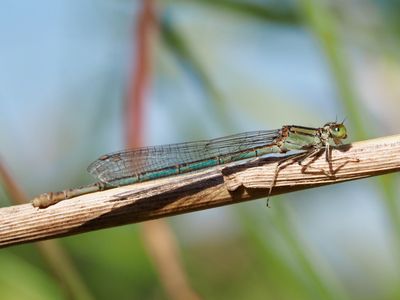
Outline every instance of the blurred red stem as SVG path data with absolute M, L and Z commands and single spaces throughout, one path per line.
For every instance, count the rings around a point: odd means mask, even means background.
M 154 24 L 154 4 L 152 0 L 142 1 L 142 9 L 138 17 L 137 29 L 135 35 L 136 39 L 135 46 L 136 44 L 135 58 L 134 62 L 136 63 L 132 71 L 132 80 L 129 86 L 128 95 L 126 102 L 125 113 L 125 135 L 126 146 L 130 148 L 142 146 L 143 138 L 143 119 L 145 107 L 146 93 L 148 87 L 150 75 L 151 49 L 150 39 L 151 37 L 151 31 Z

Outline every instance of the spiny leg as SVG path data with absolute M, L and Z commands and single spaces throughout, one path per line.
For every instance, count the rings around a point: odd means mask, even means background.
M 307 167 L 314 168 L 307 165 L 303 165 L 302 162 L 307 159 L 311 157 L 315 156 L 320 153 L 323 149 L 317 148 L 315 148 L 308 152 L 301 153 L 291 156 L 290 156 L 283 160 L 279 162 L 278 163 L 275 170 L 274 177 L 271 183 L 268 194 L 267 199 L 267 207 L 269 207 L 269 198 L 271 194 L 272 190 L 272 189 L 275 185 L 278 175 L 279 171 L 285 167 L 295 162 L 298 162 L 298 164 L 304 167 Z M 302 168 L 302 173 L 304 170 L 304 168 Z M 315 168 L 316 169 L 320 170 L 321 169 Z M 325 172 L 324 170 L 321 171 Z
M 310 165 L 317 159 L 317 158 L 323 154 L 323 153 L 320 152 L 324 151 L 326 154 L 328 150 L 325 148 L 315 148 L 307 154 L 308 155 L 302 158 L 302 159 L 298 161 L 299 165 L 302 166 L 302 173 L 306 173 L 307 168 L 308 169 L 313 169 L 318 171 L 324 174 L 328 177 L 332 176 L 331 169 L 331 168 L 327 171 L 321 168 L 317 168 Z M 304 163 L 308 158 L 312 158 L 309 162 L 305 163 Z M 326 156 L 326 158 L 329 164 L 330 161 L 328 156 Z
M 342 157 L 334 159 L 332 159 L 332 149 L 333 148 L 328 145 L 324 148 L 317 149 L 311 153 L 306 157 L 299 161 L 299 165 L 303 166 L 302 172 L 306 172 L 307 169 L 314 169 L 319 171 L 326 175 L 327 177 L 331 177 L 335 175 L 340 169 L 348 163 L 351 162 L 359 162 L 359 159 L 355 159 L 350 157 Z M 321 168 L 317 168 L 312 166 L 313 160 L 303 165 L 303 161 L 310 157 L 315 156 L 316 159 L 318 156 L 318 152 L 322 151 L 323 149 L 325 153 L 326 162 L 327 160 L 329 167 L 329 171 L 327 171 Z M 341 160 L 345 160 L 344 162 L 334 169 L 333 170 L 332 163 L 332 162 L 341 161 Z
M 353 162 L 357 162 L 361 161 L 357 158 L 347 157 L 348 156 L 332 159 L 332 147 L 330 147 L 329 150 L 329 156 L 327 153 L 327 161 L 329 165 L 330 171 L 333 175 L 348 163 Z M 332 162 L 340 161 L 343 160 L 345 161 L 337 167 L 337 168 L 333 170 L 332 166 Z
M 270 186 L 267 198 L 267 207 L 269 207 L 269 198 L 271 194 L 272 189 L 275 185 L 280 170 L 289 165 L 297 161 L 300 166 L 302 166 L 302 172 L 304 172 L 308 169 L 315 169 L 329 177 L 333 175 L 345 165 L 350 162 L 359 162 L 359 159 L 356 159 L 348 157 L 343 157 L 335 159 L 331 159 L 331 148 L 328 144 L 325 148 L 315 148 L 310 151 L 290 156 L 278 162 L 277 167 L 276 165 L 274 176 Z M 327 161 L 329 165 L 329 171 L 311 166 L 314 160 L 323 154 L 322 151 L 325 153 Z M 331 163 L 335 161 L 343 160 L 344 159 L 346 160 L 343 164 L 339 165 L 334 171 L 331 164 Z M 303 162 L 310 158 L 314 158 L 309 162 L 303 165 Z
M 274 173 L 274 176 L 271 182 L 271 185 L 270 185 L 267 197 L 267 202 L 266 206 L 269 207 L 269 199 L 272 192 L 272 190 L 275 185 L 280 170 L 291 164 L 295 162 L 299 159 L 308 154 L 306 151 L 305 153 L 301 153 L 289 156 L 290 157 L 285 158 L 277 163 Z

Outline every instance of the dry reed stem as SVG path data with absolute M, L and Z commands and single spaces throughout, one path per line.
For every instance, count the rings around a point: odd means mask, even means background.
M 277 160 L 273 157 L 255 162 L 249 162 L 239 165 L 225 167 L 221 166 L 194 174 L 182 175 L 145 182 L 81 196 L 63 201 L 45 209 L 34 208 L 31 204 L 17 205 L 0 209 L 0 247 L 76 234 L 104 228 L 139 222 L 230 204 L 266 197 L 274 175 Z M 271 195 L 283 194 L 303 189 L 374 176 L 392 172 L 400 171 L 400 134 L 342 146 L 332 151 L 333 162 L 330 167 L 323 154 L 312 162 L 311 167 L 305 170 L 295 162 L 280 170 Z M 327 176 L 317 169 L 329 170 L 333 170 L 335 176 Z M 347 164 L 342 163 L 351 158 Z

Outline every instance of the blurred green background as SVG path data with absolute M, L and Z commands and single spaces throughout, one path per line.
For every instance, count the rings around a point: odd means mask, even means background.
M 398 133 L 400 121 L 400 3 L 393 0 L 370 1 L 366 0 L 335 1 L 309 0 L 288 1 L 192 0 L 188 1 L 153 1 L 154 28 L 151 32 L 150 71 L 139 117 L 144 144 L 160 144 L 209 138 L 250 130 L 278 128 L 286 123 L 315 127 L 345 117 L 351 141 Z M 25 2 L 7 0 L 0 2 L 0 157 L 17 183 L 31 197 L 42 192 L 87 184 L 93 181 L 85 171 L 88 164 L 102 154 L 125 148 L 123 117 L 135 67 L 138 63 L 138 26 L 143 10 L 143 2 L 123 0 L 108 1 L 48 0 Z M 261 200 L 168 218 L 188 285 L 202 299 L 400 299 L 400 232 L 398 175 L 390 175 L 294 193 L 271 199 L 271 210 Z M 143 241 L 142 225 L 137 224 L 88 233 L 56 240 L 66 257 L 58 255 L 53 265 L 33 243 L 0 250 L 0 299 L 180 299 L 167 293 L 156 261 Z M 64 264 L 75 270 L 75 287 L 53 268 L 64 270 Z M 0 191 L 0 205 L 12 205 L 5 185 Z

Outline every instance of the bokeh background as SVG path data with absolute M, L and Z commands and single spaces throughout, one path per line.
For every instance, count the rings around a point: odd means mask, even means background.
M 129 146 L 170 143 L 208 138 L 250 130 L 278 128 L 286 123 L 318 127 L 329 121 L 345 119 L 352 141 L 399 133 L 400 115 L 400 3 L 394 0 L 364 0 L 336 1 L 311 0 L 285 1 L 205 0 L 167 1 L 99 0 L 17 1 L 5 0 L 0 3 L 0 147 L 1 163 L 28 199 L 41 192 L 79 186 L 94 181 L 86 172 L 86 166 L 100 155 Z M 14 246 L 0 251 L 0 299 L 364 299 L 400 299 L 400 256 L 399 175 L 389 175 L 289 194 L 271 199 L 271 209 L 266 208 L 265 199 L 173 217 L 157 222 L 131 225 L 83 234 L 43 243 Z M 0 188 L 0 205 L 13 205 L 13 195 L 6 183 Z

